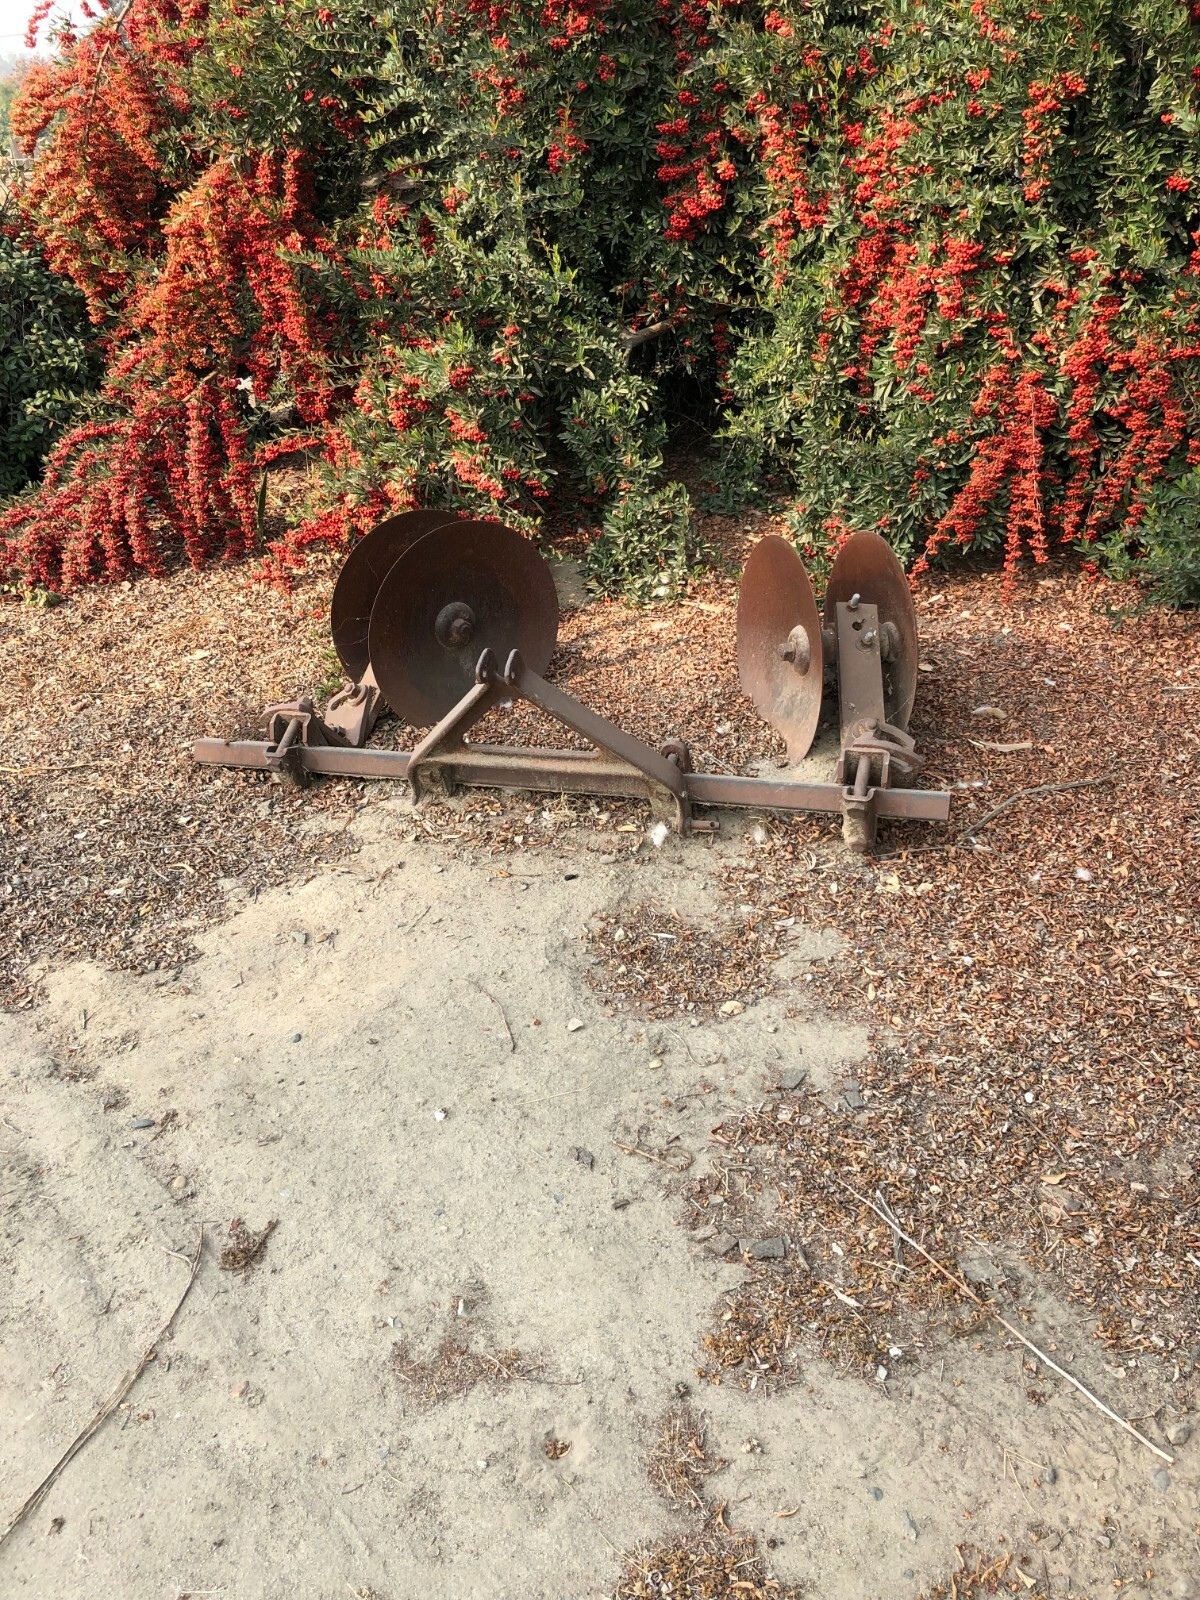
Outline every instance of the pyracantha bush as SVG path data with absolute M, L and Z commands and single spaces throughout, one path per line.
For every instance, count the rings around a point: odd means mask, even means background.
M 798 494 L 792 518 L 801 540 L 818 548 L 848 527 L 876 527 L 920 568 L 957 548 L 1001 548 L 1010 568 L 1027 556 L 1042 561 L 1054 542 L 1098 541 L 1109 554 L 1139 548 L 1154 486 L 1181 478 L 1195 459 L 1200 342 L 1196 143 L 1200 47 L 1195 8 L 1173 0 L 1033 9 L 1004 0 L 932 4 L 814 5 L 783 2 L 760 21 L 733 11 L 721 47 L 742 108 L 741 133 L 760 156 L 764 259 L 760 323 L 737 351 L 730 378 L 738 403 L 726 426 L 725 490 L 736 499 L 775 474 Z
M 1078 541 L 1183 599 L 1195 594 L 1187 509 L 1196 458 L 1200 256 L 1195 210 L 1200 21 L 1185 0 L 1030 9 L 1009 0 L 442 0 L 372 13 L 356 0 L 125 0 L 30 73 L 12 120 L 35 160 L 21 203 L 52 268 L 85 296 L 106 375 L 95 412 L 54 446 L 43 485 L 0 517 L 4 554 L 31 578 L 56 586 L 250 548 L 262 468 L 277 454 L 303 447 L 321 458 L 311 500 L 269 557 L 281 575 L 314 543 L 351 540 L 386 511 L 433 501 L 535 527 L 550 513 L 591 523 L 597 581 L 647 595 L 675 590 L 692 558 L 687 498 L 660 471 L 666 424 L 685 385 L 721 437 L 711 477 L 726 506 L 766 493 L 788 495 L 798 538 L 819 551 L 854 527 L 878 527 L 919 567 L 964 549 L 997 549 L 1010 566 Z

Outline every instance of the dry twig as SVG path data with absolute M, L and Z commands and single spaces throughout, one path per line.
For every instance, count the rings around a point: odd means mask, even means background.
M 499 1001 L 487 990 L 476 983 L 476 990 L 490 1001 L 499 1013 L 510 1048 L 510 1053 L 516 1053 L 516 1043 L 505 1012 Z
M 1040 796 L 1066 792 L 1085 788 L 1106 786 L 1115 781 L 1111 776 L 1098 777 L 1036 786 L 1018 791 L 960 831 L 956 838 L 961 839 L 975 835 L 996 818 L 1013 806 L 1024 800 Z
M 1142 1434 L 1127 1420 L 1111 1409 L 1071 1373 L 1059 1365 L 1018 1328 L 972 1290 L 965 1280 L 953 1273 L 905 1232 L 874 1203 L 833 1174 L 834 1180 L 857 1200 L 870 1209 L 892 1228 L 944 1278 L 976 1305 L 992 1317 L 1044 1364 L 1072 1385 L 1094 1406 L 1164 1461 L 1173 1465 L 1174 1458 Z
M 107 1418 L 115 1411 L 146 1368 L 157 1356 L 159 1346 L 168 1336 L 197 1276 L 203 1249 L 203 1224 L 198 1229 L 195 1251 L 191 1259 L 189 1277 L 171 1313 L 132 1371 L 126 1376 L 84 1429 L 80 1432 L 12 1518 L 0 1538 L 0 1548 L 4 1544 L 29 1513 L 34 1510 L 68 1464 L 99 1429 Z

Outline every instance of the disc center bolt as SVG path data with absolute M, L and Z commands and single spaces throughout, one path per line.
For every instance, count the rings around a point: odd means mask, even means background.
M 476 617 L 470 606 L 462 602 L 451 602 L 439 612 L 434 625 L 435 636 L 442 647 L 450 651 L 460 650 L 471 642 L 476 626 Z
M 784 660 L 790 661 L 802 676 L 810 670 L 812 656 L 811 643 L 807 632 L 803 627 L 798 625 L 791 630 L 786 641 L 777 647 L 779 656 Z

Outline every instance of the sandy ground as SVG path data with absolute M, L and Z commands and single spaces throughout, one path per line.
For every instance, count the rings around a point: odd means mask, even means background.
M 181 1600 L 181 1596 L 574 1599 L 610 1594 L 628 1552 L 695 1524 L 656 1498 L 645 1475 L 659 1420 L 686 1386 L 726 1467 L 705 1489 L 731 1526 L 754 1532 L 777 1577 L 832 1600 L 914 1597 L 955 1572 L 959 1544 L 1020 1557 L 1019 1594 L 1199 1596 L 1200 1444 L 1182 1443 L 1170 1471 L 1060 1384 L 1031 1406 L 1024 1352 L 993 1329 L 951 1342 L 871 1384 L 811 1359 L 799 1383 L 753 1390 L 698 1381 L 702 1339 L 746 1267 L 681 1227 L 680 1185 L 706 1168 L 709 1131 L 729 1109 L 762 1103 L 798 1062 L 819 1086 L 840 1082 L 867 1040 L 798 1006 L 802 982 L 729 1018 L 670 1029 L 607 1010 L 588 979 L 587 926 L 627 899 L 660 898 L 692 918 L 714 911 L 716 866 L 753 848 L 745 833 L 614 854 L 612 838 L 581 830 L 564 848 L 488 859 L 412 837 L 407 801 L 392 793 L 359 811 L 344 861 L 256 895 L 198 938 L 200 960 L 171 973 L 110 972 L 86 962 L 48 972 L 42 1004 L 0 1018 L 0 1522 L 5 1523 L 149 1343 L 182 1292 L 198 1230 L 206 1236 L 200 1272 L 160 1357 L 0 1551 L 0 1594 L 52 1600 Z M 1030 1300 L 1034 1326 L 1087 1381 L 1152 1427 L 1184 1408 L 1169 1371 L 1117 1381 L 1101 1349 L 1058 1305 Z M 232 1218 L 255 1230 L 278 1221 L 259 1264 L 244 1275 L 220 1270 Z M 796 927 L 784 970 L 797 979 L 834 937 Z M 439 1363 L 480 1381 L 431 1402 L 414 1369 L 436 1386 Z M 332 822 L 317 811 L 308 825 L 314 863 Z M 445 1363 L 453 1344 L 479 1360 Z

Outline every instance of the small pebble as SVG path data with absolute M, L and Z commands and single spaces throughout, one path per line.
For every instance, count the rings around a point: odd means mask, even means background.
M 579 1018 L 571 1018 L 567 1024 L 567 1031 L 573 1033 L 583 1029 L 584 1024 Z
M 661 1057 L 653 1057 L 648 1063 L 649 1070 L 656 1070 L 661 1069 L 663 1065 L 663 1061 Z
M 905 1513 L 905 1527 L 904 1531 L 905 1537 L 909 1542 L 914 1542 L 918 1539 L 919 1531 L 914 1521 L 908 1513 Z
M 1152 1480 L 1156 1488 L 1162 1491 L 1169 1489 L 1171 1484 L 1171 1480 L 1170 1475 L 1165 1468 L 1159 1468 L 1152 1474 Z
M 155 1126 L 155 1119 L 149 1117 L 133 1118 L 129 1126 L 133 1129 L 138 1130 L 150 1128 Z
M 1044 1480 L 1048 1485 L 1054 1485 L 1059 1477 L 1056 1469 L 1052 1464 L 1045 1469 Z
M 1181 1446 L 1187 1443 L 1192 1433 L 1192 1424 L 1184 1419 L 1167 1425 L 1166 1435 L 1170 1444 L 1174 1446 Z
M 301 1033 L 297 1032 L 291 1036 L 291 1042 L 296 1043 L 300 1042 L 302 1037 Z
M 786 1070 L 781 1076 L 780 1081 L 781 1088 L 787 1091 L 795 1091 L 803 1087 L 807 1075 L 805 1069 L 800 1068 Z
M 878 1487 L 872 1487 L 869 1492 L 873 1500 L 880 1503 L 884 1497 L 884 1493 L 882 1489 Z
M 783 1236 L 775 1236 L 766 1239 L 752 1242 L 749 1247 L 749 1252 L 752 1257 L 759 1260 L 782 1259 L 786 1257 L 786 1242 Z
M 582 1147 L 571 1147 L 570 1155 L 589 1170 L 594 1169 L 595 1159 L 593 1153 Z
M 172 1190 L 178 1193 L 183 1191 L 186 1187 L 186 1178 L 181 1175 L 173 1179 L 171 1185 Z
M 444 1108 L 437 1108 L 434 1113 L 435 1120 L 440 1121 L 446 1120 L 448 1113 Z

